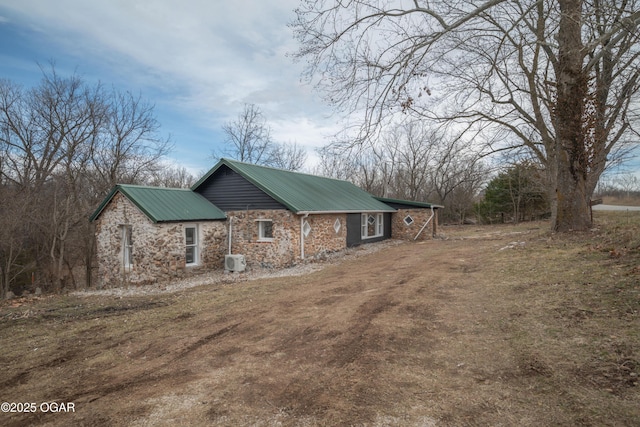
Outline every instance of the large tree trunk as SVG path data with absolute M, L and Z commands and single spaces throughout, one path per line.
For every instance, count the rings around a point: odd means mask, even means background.
M 565 151 L 560 154 L 557 177 L 556 196 L 556 209 L 555 220 L 552 225 L 553 229 L 560 232 L 571 231 L 588 230 L 591 226 L 591 219 L 589 207 L 590 203 L 591 195 L 587 189 L 586 177 L 575 173 L 572 166 L 575 161 L 571 159 L 568 153 Z
M 587 91 L 587 80 L 583 70 L 583 47 L 581 39 L 581 22 L 582 0 L 560 0 L 561 16 L 558 34 L 559 54 L 556 66 L 557 86 L 557 102 L 555 111 L 557 148 L 554 158 L 556 165 L 556 187 L 552 208 L 554 208 L 552 227 L 555 231 L 586 230 L 591 227 L 589 208 L 590 194 L 587 186 L 589 158 L 585 144 L 585 139 L 583 126 L 585 109 L 584 104 Z

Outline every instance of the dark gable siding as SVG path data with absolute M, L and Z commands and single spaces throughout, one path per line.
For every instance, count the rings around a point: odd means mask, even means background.
M 225 165 L 223 165 L 200 186 L 196 191 L 223 211 L 242 210 L 258 210 L 285 209 L 287 208 L 240 175 Z

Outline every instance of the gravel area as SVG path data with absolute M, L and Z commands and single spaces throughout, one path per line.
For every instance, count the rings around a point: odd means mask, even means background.
M 302 263 L 288 268 L 274 269 L 253 269 L 240 273 L 232 273 L 221 270 L 211 271 L 172 281 L 146 285 L 94 290 L 90 289 L 74 292 L 73 295 L 80 296 L 115 296 L 119 297 L 149 295 L 177 292 L 181 290 L 203 285 L 228 284 L 270 278 L 306 275 L 324 268 L 329 265 L 361 257 L 389 247 L 400 245 L 405 241 L 391 239 L 376 243 L 363 245 L 327 254 L 321 257 L 308 260 Z

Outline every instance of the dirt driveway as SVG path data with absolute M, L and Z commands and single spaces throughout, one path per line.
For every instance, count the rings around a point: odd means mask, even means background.
M 601 253 L 586 251 L 584 242 L 561 243 L 536 228 L 511 234 L 508 228 L 498 233 L 479 231 L 470 238 L 404 244 L 332 265 L 308 275 L 199 287 L 170 294 L 139 297 L 55 297 L 1 311 L 0 401 L 36 403 L 36 413 L 0 413 L 1 425 L 221 425 L 281 426 L 317 425 L 408 426 L 519 425 L 630 425 L 640 417 L 637 382 L 638 360 L 637 312 L 612 314 L 612 308 L 601 301 L 598 307 L 579 292 L 596 279 L 586 275 L 584 263 L 610 262 Z M 44 412 L 39 405 L 50 401 L 73 403 L 74 412 Z M 614 323 L 615 335 L 603 330 L 601 319 Z M 594 267 L 589 269 L 606 283 L 606 273 Z

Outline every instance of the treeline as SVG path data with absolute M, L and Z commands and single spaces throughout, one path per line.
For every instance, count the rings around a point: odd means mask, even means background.
M 608 197 L 622 201 L 627 201 L 637 203 L 640 201 L 640 190 L 627 190 L 620 188 L 614 187 L 610 187 L 601 190 L 596 193 L 597 197 Z
M 152 106 L 139 96 L 83 81 L 79 76 L 60 77 L 52 66 L 35 88 L 25 88 L 8 80 L 0 80 L 0 299 L 12 291 L 16 294 L 39 287 L 45 293 L 90 286 L 95 254 L 94 229 L 87 219 L 115 184 L 138 184 L 171 187 L 188 187 L 195 179 L 183 168 L 169 166 L 162 160 L 171 148 L 170 141 L 162 136 Z M 486 222 L 515 222 L 549 217 L 551 211 L 543 167 L 535 161 L 522 161 L 495 169 L 473 150 L 473 143 L 431 128 L 422 121 L 408 121 L 386 129 L 375 142 L 365 146 L 335 143 L 319 150 L 320 161 L 311 173 L 350 181 L 376 196 L 431 202 L 444 206 L 440 219 L 444 223 Z M 307 155 L 295 144 L 277 144 L 270 138 L 270 130 L 259 108 L 247 104 L 238 119 L 225 125 L 227 155 L 241 160 L 294 170 L 301 169 Z M 640 190 L 637 178 L 631 176 L 600 186 L 599 193 L 619 191 L 627 196 Z
M 369 145 L 354 147 L 347 144 L 334 144 L 319 150 L 321 161 L 312 173 L 350 181 L 376 196 L 429 202 L 444 206 L 440 214 L 440 222 L 460 224 L 468 222 L 497 223 L 516 222 L 548 218 L 551 210 L 546 185 L 544 168 L 537 162 L 524 160 L 506 166 L 496 167 L 485 161 L 473 148 L 473 142 L 465 142 L 461 139 L 433 129 L 422 121 L 408 121 L 384 131 L 378 141 Z
M 383 131 L 377 140 L 366 145 L 355 146 L 349 142 L 332 144 L 318 151 L 320 158 L 319 164 L 312 172 L 316 174 L 350 181 L 376 196 L 409 200 L 426 201 L 444 206 L 440 214 L 440 221 L 444 223 L 516 223 L 550 218 L 552 211 L 547 172 L 541 163 L 533 159 L 513 159 L 506 165 L 493 165 L 474 150 L 474 143 L 432 128 L 424 121 L 416 120 L 398 124 Z M 640 198 L 640 181 L 637 176 L 630 174 L 620 174 L 602 179 L 595 193 L 596 197 L 611 196 L 627 199 Z
M 20 292 L 38 287 L 45 291 L 58 291 L 91 284 L 91 268 L 94 255 L 94 232 L 87 218 L 116 183 L 145 184 L 167 186 L 186 186 L 194 179 L 184 170 L 163 164 L 163 156 L 171 149 L 169 140 L 160 135 L 160 126 L 154 115 L 153 106 L 138 96 L 98 84 L 88 84 L 76 74 L 66 78 L 58 75 L 53 66 L 44 72 L 39 86 L 27 88 L 5 79 L 0 80 L 0 298 L 4 298 L 9 291 Z
M 381 135 L 378 141 L 369 145 L 353 147 L 346 144 L 334 144 L 319 151 L 320 162 L 313 172 L 317 174 L 351 181 L 375 196 L 410 200 L 425 201 L 444 206 L 440 220 L 446 222 L 464 222 L 469 215 L 473 215 L 473 208 L 479 194 L 490 177 L 491 169 L 464 141 L 440 131 L 432 129 L 422 121 L 409 121 L 391 127 Z
M 609 197 L 630 202 L 638 203 L 640 200 L 640 178 L 636 175 L 629 173 L 623 173 L 613 177 L 604 179 L 600 181 L 596 190 L 597 197 Z
M 460 224 L 468 222 L 494 223 L 523 221 L 550 217 L 550 208 L 544 168 L 537 162 L 524 160 L 505 166 L 494 166 L 474 149 L 474 141 L 464 141 L 460 136 L 431 128 L 426 122 L 417 120 L 398 124 L 384 131 L 378 140 L 368 145 L 354 147 L 348 143 L 331 145 L 320 150 L 320 163 L 313 173 L 348 180 L 376 196 L 430 202 L 445 207 L 440 213 L 440 222 Z

